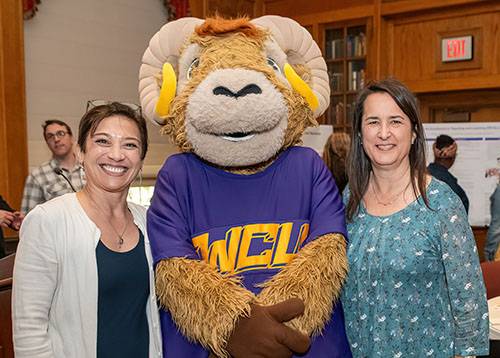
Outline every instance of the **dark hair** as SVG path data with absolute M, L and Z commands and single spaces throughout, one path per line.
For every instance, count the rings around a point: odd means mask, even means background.
M 407 115 L 411 122 L 413 132 L 415 133 L 415 141 L 411 146 L 409 154 L 411 183 L 413 191 L 416 197 L 420 194 L 426 206 L 430 206 L 428 200 L 426 193 L 426 177 L 425 136 L 416 98 L 404 84 L 393 78 L 389 78 L 383 80 L 370 82 L 359 94 L 356 100 L 352 128 L 352 136 L 351 149 L 349 153 L 347 170 L 349 181 L 350 195 L 346 210 L 347 219 L 349 222 L 358 211 L 360 203 L 367 189 L 370 176 L 372 169 L 371 163 L 362 146 L 361 129 L 364 106 L 365 101 L 369 95 L 376 93 L 385 93 L 391 96 L 401 110 Z
M 333 176 L 340 193 L 343 191 L 348 181 L 346 170 L 346 163 L 351 141 L 349 135 L 344 132 L 333 132 L 328 138 L 324 146 L 322 158 Z
M 60 120 L 56 119 L 48 119 L 50 120 L 46 120 L 42 125 L 44 138 L 45 138 L 46 130 L 46 129 L 49 125 L 56 124 L 65 127 L 69 135 L 72 136 L 72 131 L 68 124 Z
M 442 134 L 437 137 L 435 141 L 435 145 L 437 149 L 442 149 L 446 147 L 451 146 L 455 141 L 453 138 L 447 135 Z
M 140 132 L 141 148 L 141 160 L 145 159 L 148 147 L 148 139 L 146 121 L 138 112 L 128 106 L 118 102 L 112 102 L 112 103 L 96 106 L 87 111 L 82 118 L 79 125 L 78 144 L 83 152 L 85 152 L 85 145 L 88 137 L 94 134 L 99 124 L 106 118 L 113 116 L 123 116 L 133 121 L 137 126 Z

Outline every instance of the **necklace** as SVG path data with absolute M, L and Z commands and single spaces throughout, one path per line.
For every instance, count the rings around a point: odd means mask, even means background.
M 109 225 L 112 229 L 118 238 L 118 246 L 121 250 L 121 248 L 124 242 L 124 235 L 126 231 L 128 226 L 129 221 L 126 217 L 126 221 L 123 229 L 120 235 L 119 233 L 111 223 L 109 220 Z M 90 201 L 91 201 L 93 206 L 104 216 L 102 217 L 106 217 L 106 215 L 104 212 L 96 203 L 91 197 L 90 195 L 86 193 L 86 195 Z
M 390 198 L 390 200 L 385 202 L 380 200 L 375 189 L 375 186 L 372 182 L 372 190 L 374 194 L 376 201 L 379 205 L 385 206 L 385 207 L 390 205 L 394 203 L 399 197 L 401 195 L 405 192 L 410 185 L 411 184 L 411 180 L 402 190 Z

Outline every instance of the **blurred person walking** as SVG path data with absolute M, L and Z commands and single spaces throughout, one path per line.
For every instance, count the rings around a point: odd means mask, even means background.
M 427 169 L 432 176 L 448 184 L 452 190 L 456 193 L 462 202 L 467 213 L 469 210 L 469 200 L 464 190 L 458 183 L 457 178 L 450 173 L 449 170 L 453 165 L 456 159 L 458 146 L 455 140 L 450 136 L 442 134 L 437 137 L 433 145 L 434 162 L 429 164 Z
M 344 132 L 333 132 L 328 138 L 325 144 L 322 157 L 328 168 L 332 174 L 336 183 L 340 193 L 342 193 L 348 182 L 348 179 L 346 171 L 346 162 L 349 151 L 351 140 L 348 134 Z

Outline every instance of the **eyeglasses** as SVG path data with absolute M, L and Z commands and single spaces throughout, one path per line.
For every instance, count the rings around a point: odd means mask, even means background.
M 130 107 L 134 112 L 140 116 L 142 116 L 142 111 L 140 106 L 134 103 L 119 102 L 115 101 L 111 101 L 99 99 L 93 99 L 95 100 L 91 100 L 87 101 L 86 110 L 86 112 L 95 107 L 105 105 L 109 105 L 113 103 L 119 103 L 126 106 Z
M 68 132 L 66 131 L 60 130 L 54 133 L 47 133 L 45 136 L 46 141 L 51 141 L 55 140 L 56 136 L 57 138 L 61 138 L 65 137 Z

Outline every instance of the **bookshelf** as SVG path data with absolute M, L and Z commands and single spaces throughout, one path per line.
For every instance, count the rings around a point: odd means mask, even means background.
M 330 106 L 327 111 L 325 120 L 327 124 L 331 124 L 336 128 L 349 129 L 354 109 L 354 104 L 356 97 L 358 91 L 364 86 L 366 77 L 366 56 L 367 52 L 366 37 L 367 30 L 365 24 L 358 24 L 356 25 L 335 25 L 325 27 L 324 34 L 324 52 L 330 80 L 331 96 Z

